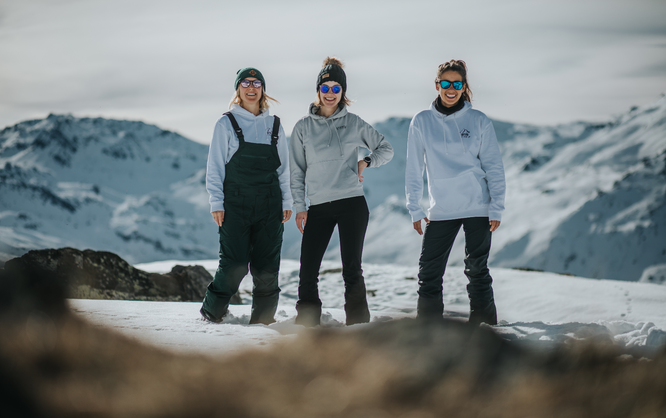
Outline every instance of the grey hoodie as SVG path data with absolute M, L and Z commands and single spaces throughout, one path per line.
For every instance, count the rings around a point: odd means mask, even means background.
M 363 188 L 358 178 L 358 156 L 359 146 L 371 151 L 371 160 L 370 167 L 378 167 L 390 161 L 393 156 L 393 149 L 387 140 L 370 125 L 354 114 L 347 112 L 346 106 L 340 106 L 332 116 L 327 118 L 316 114 L 318 108 L 312 103 L 309 108 L 308 115 L 299 120 L 293 129 L 290 141 L 290 159 L 291 189 L 296 213 L 307 210 L 305 199 L 307 185 L 307 197 L 313 205 L 364 195 Z

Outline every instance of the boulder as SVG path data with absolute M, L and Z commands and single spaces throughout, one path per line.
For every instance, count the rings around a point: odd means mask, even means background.
M 41 285 L 45 288 L 63 289 L 66 298 L 93 299 L 112 299 L 158 301 L 202 301 L 208 284 L 214 279 L 203 266 L 175 266 L 170 273 L 163 274 L 151 273 L 135 268 L 117 255 L 110 252 L 87 250 L 82 251 L 72 248 L 32 250 L 22 256 L 5 262 L 5 269 L 14 276 L 39 277 Z M 238 293 L 232 302 L 242 303 Z

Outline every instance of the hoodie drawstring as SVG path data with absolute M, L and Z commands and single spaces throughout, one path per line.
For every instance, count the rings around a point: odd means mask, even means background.
M 338 130 L 334 128 L 333 130 L 338 138 L 338 142 L 340 154 L 340 156 L 344 156 L 342 149 L 341 140 L 341 139 L 337 131 Z M 328 122 L 327 119 L 323 119 L 327 126 L 329 130 L 329 132 L 331 131 L 331 127 Z M 333 137 L 332 133 L 329 138 L 329 141 L 328 146 L 330 146 L 332 139 L 332 135 Z

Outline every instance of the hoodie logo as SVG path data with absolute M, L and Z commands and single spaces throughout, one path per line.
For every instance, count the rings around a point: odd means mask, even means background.
M 461 137 L 464 138 L 468 138 L 470 137 L 470 133 L 467 129 L 463 129 L 460 133 Z
M 346 127 L 346 125 L 342 125 L 344 126 L 339 126 L 335 128 L 338 130 L 345 129 Z

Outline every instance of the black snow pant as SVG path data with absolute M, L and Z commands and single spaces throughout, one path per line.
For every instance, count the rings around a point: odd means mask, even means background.
M 339 234 L 342 265 L 342 274 L 345 286 L 345 308 L 347 325 L 368 322 L 370 317 L 362 268 L 361 264 L 363 244 L 370 214 L 364 196 L 358 196 L 310 206 L 302 240 L 298 293 L 299 299 L 296 306 L 298 312 L 296 323 L 308 326 L 318 325 L 320 321 L 322 303 L 318 293 L 318 279 L 320 266 L 334 229 L 337 223 Z
M 487 264 L 491 243 L 491 236 L 489 218 L 485 217 L 468 218 L 440 221 L 432 221 L 426 226 L 419 263 L 419 283 L 417 311 L 418 318 L 441 318 L 444 310 L 443 299 L 443 278 L 447 262 L 456 236 L 462 225 L 465 235 L 465 267 L 464 272 L 469 280 L 467 290 L 470 301 L 470 313 L 469 322 L 473 324 L 484 322 L 490 325 L 497 325 L 497 316 L 492 287 L 492 281 Z
M 223 225 L 219 228 L 220 238 L 220 262 L 213 281 L 208 286 L 203 307 L 213 318 L 220 319 L 226 314 L 231 297 L 237 292 L 243 278 L 248 272 L 248 264 L 253 280 L 252 310 L 250 324 L 259 323 L 267 324 L 275 322 L 274 315 L 277 308 L 280 289 L 278 285 L 279 269 L 283 230 L 282 215 L 282 197 L 279 190 L 269 195 L 259 193 L 253 194 L 249 191 L 236 195 L 229 192 L 224 200 L 226 209 Z

